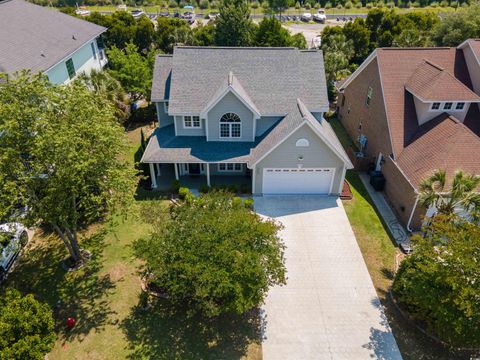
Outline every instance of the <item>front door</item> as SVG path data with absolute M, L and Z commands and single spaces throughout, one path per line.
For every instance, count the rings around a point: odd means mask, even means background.
M 189 174 L 192 175 L 199 175 L 200 173 L 200 164 L 194 163 L 190 163 L 189 166 Z

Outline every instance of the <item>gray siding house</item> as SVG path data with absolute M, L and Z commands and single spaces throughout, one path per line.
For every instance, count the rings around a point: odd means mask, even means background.
M 152 101 L 156 103 L 158 126 L 149 141 L 141 161 L 149 164 L 153 188 L 169 187 L 174 178 L 187 185 L 191 183 L 213 185 L 232 183 L 245 183 L 251 186 L 252 194 L 337 194 L 341 192 L 346 170 L 353 167 L 348 157 L 328 122 L 323 117 L 323 113 L 328 110 L 327 92 L 322 52 L 292 48 L 175 47 L 173 55 L 160 55 L 156 58 L 152 88 Z

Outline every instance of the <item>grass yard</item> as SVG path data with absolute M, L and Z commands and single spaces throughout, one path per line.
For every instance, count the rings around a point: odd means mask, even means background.
M 388 295 L 394 276 L 396 268 L 396 258 L 402 256 L 398 248 L 390 236 L 387 228 L 383 223 L 366 189 L 355 171 L 348 170 L 346 178 L 350 185 L 353 195 L 353 199 L 343 201 L 344 207 L 378 295 L 383 305 L 390 324 L 403 357 L 406 360 L 438 360 L 469 359 L 450 351 L 427 337 L 413 326 L 405 321 L 395 308 Z M 333 119 L 330 122 L 340 141 L 345 148 L 353 144 L 339 120 Z
M 146 202 L 143 194 L 136 203 L 131 215 L 124 219 L 118 217 L 108 224 L 100 224 L 92 226 L 81 234 L 81 245 L 92 253 L 92 259 L 84 269 L 66 273 L 59 264 L 68 254 L 62 242 L 53 233 L 38 230 L 5 285 L 17 288 L 23 293 L 32 293 L 38 298 L 49 303 L 55 313 L 58 339 L 53 350 L 48 356 L 49 360 L 64 359 L 166 359 L 178 358 L 187 359 L 261 359 L 261 352 L 258 317 L 256 312 L 240 316 L 225 316 L 210 320 L 198 317 L 188 318 L 185 309 L 174 308 L 164 301 L 157 301 L 150 310 L 143 310 L 139 304 L 141 292 L 139 273 L 140 263 L 133 256 L 132 243 L 137 239 L 148 234 L 149 226 L 139 216 L 141 208 Z M 131 160 L 138 149 L 140 128 L 128 133 L 132 143 Z M 76 325 L 70 332 L 64 327 L 68 316 L 73 316 L 78 320 Z M 168 202 L 164 200 L 153 200 L 168 210 Z

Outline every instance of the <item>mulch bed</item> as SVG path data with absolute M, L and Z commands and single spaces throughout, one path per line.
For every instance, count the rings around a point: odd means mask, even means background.
M 344 182 L 341 194 L 340 195 L 340 199 L 343 200 L 352 200 L 353 196 L 352 192 L 351 191 L 350 186 L 346 180 L 344 180 Z

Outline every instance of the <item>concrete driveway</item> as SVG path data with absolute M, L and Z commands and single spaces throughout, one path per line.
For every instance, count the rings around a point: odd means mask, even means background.
M 320 196 L 266 196 L 255 198 L 255 209 L 259 214 L 279 220 L 286 227 L 280 232 L 286 246 L 287 285 L 271 289 L 262 308 L 264 337 L 262 348 L 264 360 L 297 359 L 401 359 L 400 353 L 383 312 L 361 253 L 340 200 L 334 197 Z

